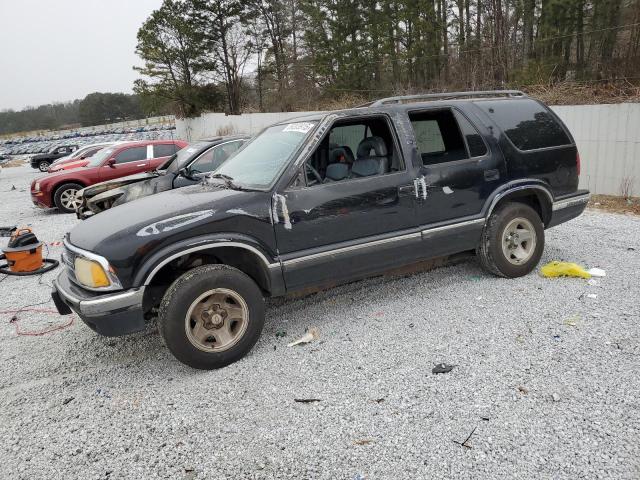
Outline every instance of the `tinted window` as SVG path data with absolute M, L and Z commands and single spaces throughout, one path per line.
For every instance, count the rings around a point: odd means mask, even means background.
M 115 159 L 117 164 L 126 163 L 135 161 L 146 160 L 147 146 L 141 146 L 139 147 L 135 147 L 129 148 L 118 153 Z
M 467 143 L 469 151 L 471 157 L 476 157 L 485 155 L 487 152 L 487 148 L 482 137 L 476 129 L 464 116 L 455 111 L 455 115 L 463 135 Z
M 431 110 L 419 112 L 410 112 L 409 116 L 414 132 L 416 140 L 416 146 L 421 156 L 424 165 L 428 165 L 460 160 L 468 158 L 467 150 L 457 122 L 451 110 Z
M 547 109 L 533 100 L 507 100 L 503 101 L 481 101 L 476 104 L 496 122 L 515 146 L 521 150 L 529 150 L 570 144 L 571 141 L 561 126 Z
M 165 157 L 171 156 L 177 152 L 178 148 L 175 144 L 158 144 L 153 146 L 154 154 L 154 158 Z

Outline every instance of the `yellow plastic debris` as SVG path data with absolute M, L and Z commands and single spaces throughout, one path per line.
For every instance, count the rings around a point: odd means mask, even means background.
M 591 275 L 581 266 L 576 263 L 553 261 L 541 267 L 540 272 L 543 277 L 551 278 L 560 277 L 568 277 L 591 278 Z

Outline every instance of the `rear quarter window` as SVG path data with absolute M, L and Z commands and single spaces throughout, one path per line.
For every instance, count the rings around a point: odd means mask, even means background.
M 571 140 L 561 125 L 545 107 L 535 101 L 527 100 L 483 101 L 476 103 L 503 131 L 514 145 L 519 149 L 524 151 L 545 148 L 562 146 L 571 144 Z

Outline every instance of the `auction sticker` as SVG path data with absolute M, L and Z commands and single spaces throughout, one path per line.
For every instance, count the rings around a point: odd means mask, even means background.
M 283 132 L 295 132 L 306 133 L 310 131 L 314 127 L 314 123 L 306 122 L 301 122 L 297 123 L 288 124 L 283 130 Z

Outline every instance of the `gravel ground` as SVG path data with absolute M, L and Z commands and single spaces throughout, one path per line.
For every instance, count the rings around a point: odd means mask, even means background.
M 181 365 L 168 353 L 155 329 L 122 338 L 100 338 L 78 320 L 69 328 L 42 336 L 18 336 L 10 314 L 0 314 L 0 478 L 22 479 L 117 478 L 217 478 L 371 479 L 426 478 L 637 479 L 640 475 L 640 413 L 639 409 L 640 337 L 640 218 L 591 211 L 572 222 L 548 231 L 543 262 L 558 259 L 604 268 L 608 275 L 593 286 L 580 279 L 544 279 L 535 273 L 513 281 L 486 276 L 473 261 L 401 278 L 374 278 L 300 299 L 270 301 L 262 339 L 245 359 L 220 371 L 200 372 Z M 37 174 L 27 166 L 0 171 L 0 224 L 30 224 L 42 240 L 55 243 L 77 221 L 70 216 L 32 208 L 27 184 Z M 47 300 L 53 272 L 39 279 L 7 277 L 0 285 L 0 311 Z M 68 318 L 30 312 L 18 315 L 21 330 L 34 330 L 65 322 Z M 320 328 L 319 341 L 291 349 L 285 345 L 313 326 Z M 430 370 L 439 362 L 457 365 L 449 374 L 433 375 Z M 317 398 L 319 403 L 296 403 L 294 398 Z M 58 256 L 60 247 L 50 246 L 52 256 Z

